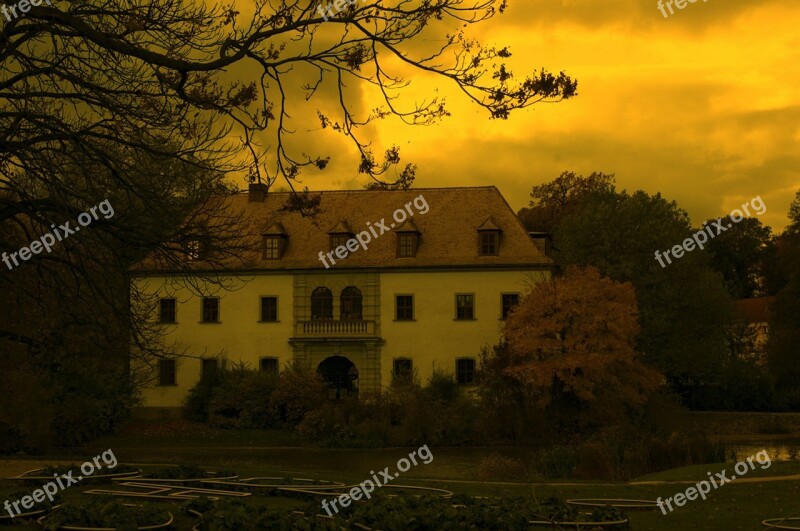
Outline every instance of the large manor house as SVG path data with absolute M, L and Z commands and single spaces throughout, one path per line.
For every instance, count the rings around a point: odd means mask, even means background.
M 283 370 L 292 362 L 310 365 L 329 382 L 331 398 L 353 395 L 366 396 L 390 385 L 392 378 L 410 378 L 413 374 L 424 384 L 436 369 L 451 375 L 458 384 L 472 384 L 481 350 L 498 342 L 505 317 L 529 286 L 550 276 L 553 266 L 541 239 L 528 234 L 496 187 L 420 188 L 401 191 L 319 191 L 318 214 L 309 217 L 285 208 L 289 193 L 269 192 L 256 183 L 248 191 L 225 198 L 224 209 L 243 213 L 257 236 L 241 266 L 221 268 L 205 267 L 200 247 L 187 249 L 183 259 L 194 262 L 187 276 L 143 262 L 132 271 L 132 281 L 154 301 L 152 318 L 164 331 L 166 340 L 187 356 L 160 360 L 153 367 L 153 384 L 143 391 L 145 408 L 177 409 L 205 371 L 216 369 L 221 357 L 272 373 Z M 359 248 L 327 269 L 320 261 L 320 252 L 330 252 L 381 219 L 392 220 L 393 213 L 422 195 L 428 208 L 424 213 L 406 207 L 407 219 L 371 240 L 367 248 Z M 198 289 L 212 272 L 236 287 Z

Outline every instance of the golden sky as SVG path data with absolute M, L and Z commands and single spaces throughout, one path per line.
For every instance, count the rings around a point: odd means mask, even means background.
M 695 225 L 710 217 L 722 216 L 758 195 L 768 207 L 761 221 L 779 230 L 785 226 L 788 208 L 800 184 L 800 0 L 698 0 L 665 19 L 654 0 L 511 0 L 508 12 L 469 30 L 485 44 L 511 45 L 513 71 L 519 78 L 543 66 L 554 72 L 562 70 L 579 80 L 578 97 L 561 103 L 543 103 L 515 113 L 507 121 L 493 120 L 444 79 L 423 76 L 393 63 L 412 80 L 411 89 L 400 101 L 415 102 L 436 88 L 446 97 L 453 115 L 434 127 L 407 127 L 391 119 L 365 131 L 380 153 L 393 143 L 400 146 L 403 159 L 419 165 L 415 187 L 496 185 L 515 209 L 528 205 L 530 186 L 553 179 L 566 169 L 585 174 L 596 171 L 616 174 L 618 188 L 661 193 L 688 211 Z M 303 182 L 313 189 L 361 188 L 365 180 L 355 176 L 356 152 L 343 141 L 329 136 L 315 145 L 334 158 L 326 172 L 305 172 Z M 360 91 L 361 105 L 367 110 L 379 103 L 369 91 Z

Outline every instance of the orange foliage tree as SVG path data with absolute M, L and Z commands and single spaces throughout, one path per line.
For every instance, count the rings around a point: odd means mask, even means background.
M 510 357 L 505 373 L 531 387 L 541 407 L 570 404 L 597 417 L 593 420 L 602 421 L 641 408 L 663 381 L 662 375 L 641 362 L 635 348 L 635 339 L 639 331 L 638 314 L 635 290 L 631 283 L 620 283 L 604 277 L 593 267 L 572 267 L 562 276 L 537 284 L 525 295 L 506 321 L 505 331 Z

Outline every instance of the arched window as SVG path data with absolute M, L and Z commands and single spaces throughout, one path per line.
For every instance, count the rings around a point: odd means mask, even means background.
M 311 316 L 312 320 L 329 320 L 333 319 L 333 298 L 332 293 L 328 288 L 323 286 L 324 287 L 318 287 L 311 293 Z
M 361 291 L 356 287 L 350 286 L 343 289 L 340 298 L 340 320 L 362 320 L 362 296 Z

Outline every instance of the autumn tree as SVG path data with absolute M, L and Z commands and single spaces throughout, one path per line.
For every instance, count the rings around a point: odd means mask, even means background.
M 642 331 L 637 341 L 637 349 L 648 363 L 664 373 L 671 388 L 683 398 L 685 404 L 695 408 L 704 408 L 703 401 L 710 389 L 720 389 L 720 369 L 727 355 L 726 334 L 734 314 L 733 302 L 725 290 L 721 276 L 710 268 L 708 253 L 697 249 L 661 267 L 654 254 L 681 243 L 694 232 L 688 214 L 673 201 L 641 191 L 630 193 L 624 192 L 589 194 L 575 210 L 562 219 L 555 233 L 556 259 L 563 268 L 572 265 L 597 267 L 602 274 L 620 282 L 631 282 L 636 289 Z
M 659 373 L 643 364 L 636 349 L 636 337 L 639 332 L 638 312 L 634 287 L 629 283 L 617 282 L 603 276 L 593 267 L 572 267 L 562 276 L 536 284 L 522 299 L 506 321 L 504 333 L 510 355 L 510 364 L 504 371 L 511 377 L 529 386 L 537 397 L 539 406 L 562 412 L 562 419 L 579 414 L 581 423 L 619 421 L 645 404 L 652 393 L 658 389 L 662 378 Z

